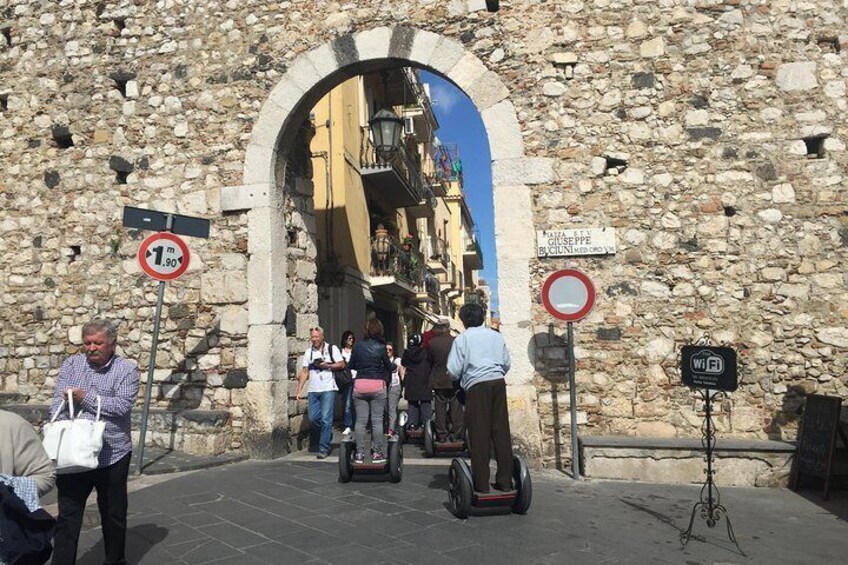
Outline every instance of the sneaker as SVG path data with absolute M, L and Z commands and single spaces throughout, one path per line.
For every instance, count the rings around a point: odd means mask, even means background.
M 385 463 L 386 459 L 382 452 L 377 451 L 373 451 L 375 452 L 372 452 L 372 463 L 376 464 Z
M 324 459 L 328 457 L 328 453 L 323 451 L 320 451 L 317 455 L 317 459 Z
M 364 463 L 365 460 L 365 456 L 363 452 L 356 452 L 354 455 L 354 463 Z
M 352 433 L 352 431 L 350 427 L 346 427 L 342 432 L 343 436 L 350 436 Z

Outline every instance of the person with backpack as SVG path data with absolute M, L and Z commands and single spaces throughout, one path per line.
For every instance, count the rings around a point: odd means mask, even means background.
M 311 347 L 304 353 L 301 364 L 302 369 L 296 391 L 296 398 L 300 401 L 303 388 L 308 378 L 308 408 L 310 423 L 310 450 L 318 449 L 317 459 L 325 459 L 331 451 L 333 412 L 337 387 L 333 371 L 345 369 L 345 362 L 337 346 L 325 342 L 324 328 L 317 326 L 310 330 Z

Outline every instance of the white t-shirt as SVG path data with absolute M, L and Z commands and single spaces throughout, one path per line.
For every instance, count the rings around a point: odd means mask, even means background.
M 310 367 L 312 362 L 321 359 L 328 363 L 341 361 L 343 357 L 337 346 L 329 344 L 325 342 L 320 352 L 311 346 L 303 355 L 301 366 L 305 368 Z M 316 392 L 337 391 L 338 389 L 331 369 L 323 370 L 310 369 L 309 373 L 308 392 Z M 329 352 L 332 351 L 332 358 Z
M 399 386 L 401 382 L 399 373 L 399 369 L 402 364 L 400 358 L 395 357 L 391 362 L 394 366 L 392 373 L 392 377 L 391 386 Z
M 344 358 L 345 362 L 349 364 L 351 355 L 352 355 L 352 349 L 350 350 L 342 349 L 341 352 L 343 358 Z M 353 369 L 350 369 L 351 374 L 353 379 L 357 378 L 356 377 L 357 371 Z

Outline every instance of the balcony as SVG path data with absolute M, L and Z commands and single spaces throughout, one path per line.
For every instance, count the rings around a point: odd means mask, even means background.
M 445 293 L 448 298 L 454 298 L 460 295 L 461 293 L 459 282 L 459 273 L 455 263 L 449 259 L 444 280 L 440 280 L 440 290 Z
M 422 271 L 422 281 L 416 288 L 416 294 L 413 300 L 419 303 L 425 303 L 438 304 L 439 298 L 440 285 L 438 279 L 425 266 Z
M 363 128 L 360 155 L 360 167 L 363 184 L 368 188 L 379 193 L 385 202 L 396 208 L 405 208 L 428 204 L 432 197 L 432 190 L 425 190 L 425 186 L 420 169 L 416 161 L 403 145 L 389 157 L 378 155 L 369 137 L 368 128 Z
M 445 241 L 440 238 L 428 238 L 429 255 L 427 258 L 427 265 L 434 274 L 441 275 L 447 274 L 447 270 L 450 263 L 450 255 L 448 247 Z
M 484 268 L 482 253 L 479 243 L 475 240 L 467 240 L 463 252 L 463 261 L 464 265 L 472 270 L 480 270 Z
M 436 197 L 430 185 L 422 181 L 421 188 L 422 199 L 417 205 L 407 207 L 406 209 L 413 218 L 433 218 L 438 204 Z
M 371 267 L 370 278 L 372 290 L 379 290 L 390 294 L 402 296 L 415 297 L 421 288 L 425 288 L 426 282 L 424 277 L 423 258 L 419 252 L 412 247 L 399 245 L 392 240 L 389 241 L 388 252 L 383 254 L 376 252 L 376 238 L 371 238 Z

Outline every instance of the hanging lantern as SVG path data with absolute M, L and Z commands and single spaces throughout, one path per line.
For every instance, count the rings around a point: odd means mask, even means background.
M 391 109 L 383 108 L 374 115 L 369 121 L 369 126 L 373 142 L 378 155 L 383 158 L 387 158 L 394 154 L 400 146 L 400 141 L 404 123 Z

